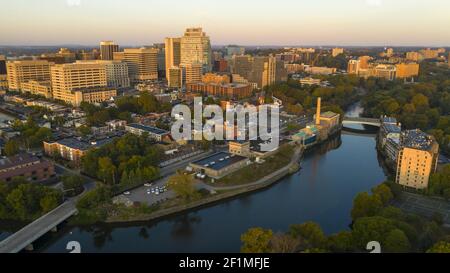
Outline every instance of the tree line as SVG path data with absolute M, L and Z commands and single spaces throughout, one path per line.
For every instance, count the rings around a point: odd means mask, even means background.
M 343 231 L 327 236 L 317 223 L 311 222 L 291 225 L 286 233 L 275 233 L 271 230 L 258 227 L 250 229 L 241 236 L 242 246 L 241 251 L 245 253 L 315 253 L 336 252 L 340 253 L 351 252 L 367 252 L 366 246 L 369 241 L 379 241 L 383 252 L 445 252 L 450 253 L 450 236 L 446 235 L 445 231 L 442 226 L 442 218 L 437 215 L 430 221 L 415 215 L 405 213 L 390 204 L 399 192 L 398 185 L 388 182 L 373 188 L 371 194 L 366 192 L 358 194 L 354 200 L 351 214 L 353 222 L 349 231 Z

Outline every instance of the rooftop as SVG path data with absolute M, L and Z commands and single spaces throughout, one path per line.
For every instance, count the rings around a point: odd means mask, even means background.
M 0 159 L 0 172 L 6 169 L 19 165 L 29 164 L 32 163 L 38 162 L 41 160 L 37 157 L 26 153 L 22 153 L 17 155 Z
M 403 132 L 402 135 L 402 145 L 405 147 L 422 150 L 430 150 L 435 142 L 433 137 L 425 133 L 418 129 L 414 129 L 416 130 L 408 130 Z
M 387 133 L 401 133 L 401 128 L 399 126 L 392 124 L 388 123 L 384 123 L 382 126 Z
M 226 152 L 219 152 L 199 160 L 192 162 L 192 164 L 202 166 L 205 168 L 209 168 L 215 170 L 220 170 L 243 160 L 247 160 L 247 158 L 242 156 L 236 155 Z
M 140 124 L 136 123 L 132 123 L 132 124 L 127 125 L 127 127 L 130 127 L 146 131 L 150 133 L 160 135 L 164 135 L 168 134 L 168 131 L 156 127 Z
M 393 117 L 382 117 L 381 119 L 382 123 L 386 123 L 397 124 L 397 119 Z
M 339 115 L 339 114 L 329 111 L 323 113 L 321 113 L 321 117 L 326 118 L 333 118 Z

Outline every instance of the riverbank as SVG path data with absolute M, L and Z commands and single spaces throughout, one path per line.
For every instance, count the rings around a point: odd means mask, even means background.
M 110 217 L 106 219 L 105 223 L 121 223 L 140 222 L 152 220 L 195 209 L 221 202 L 246 194 L 264 189 L 269 187 L 280 181 L 284 177 L 299 171 L 299 166 L 298 162 L 302 155 L 303 150 L 299 147 L 295 147 L 294 154 L 290 163 L 282 168 L 262 178 L 255 182 L 251 183 L 251 185 L 242 185 L 241 188 L 212 195 L 188 204 L 184 204 L 169 208 L 159 210 L 147 215 L 143 214 L 132 217 L 128 217 L 125 219 L 122 217 Z

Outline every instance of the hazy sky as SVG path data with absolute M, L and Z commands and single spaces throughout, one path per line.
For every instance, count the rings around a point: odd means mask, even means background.
M 411 45 L 450 46 L 450 0 L 220 0 L 31 0 L 0 0 L 0 45 L 46 45 L 69 44 L 97 45 L 100 40 L 113 40 L 122 45 L 135 45 L 150 44 L 163 41 L 164 37 L 173 36 L 181 36 L 186 27 L 202 26 L 211 38 L 212 44 L 269 45 Z

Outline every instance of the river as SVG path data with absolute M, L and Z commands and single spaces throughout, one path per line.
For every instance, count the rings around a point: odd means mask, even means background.
M 358 192 L 367 191 L 384 180 L 386 176 L 378 161 L 374 138 L 370 136 L 342 135 L 308 152 L 302 162 L 302 171 L 283 179 L 277 184 L 265 190 L 185 213 L 146 223 L 125 225 L 98 225 L 87 227 L 65 227 L 56 234 L 46 235 L 35 244 L 39 252 L 65 252 L 67 241 L 79 241 L 83 252 L 240 252 L 240 235 L 249 228 L 256 227 L 270 228 L 275 232 L 288 230 L 289 225 L 312 221 L 319 223 L 325 232 L 329 234 L 348 229 L 351 221 L 350 214 L 353 199 Z M 355 104 L 346 115 L 357 116 L 363 109 Z

